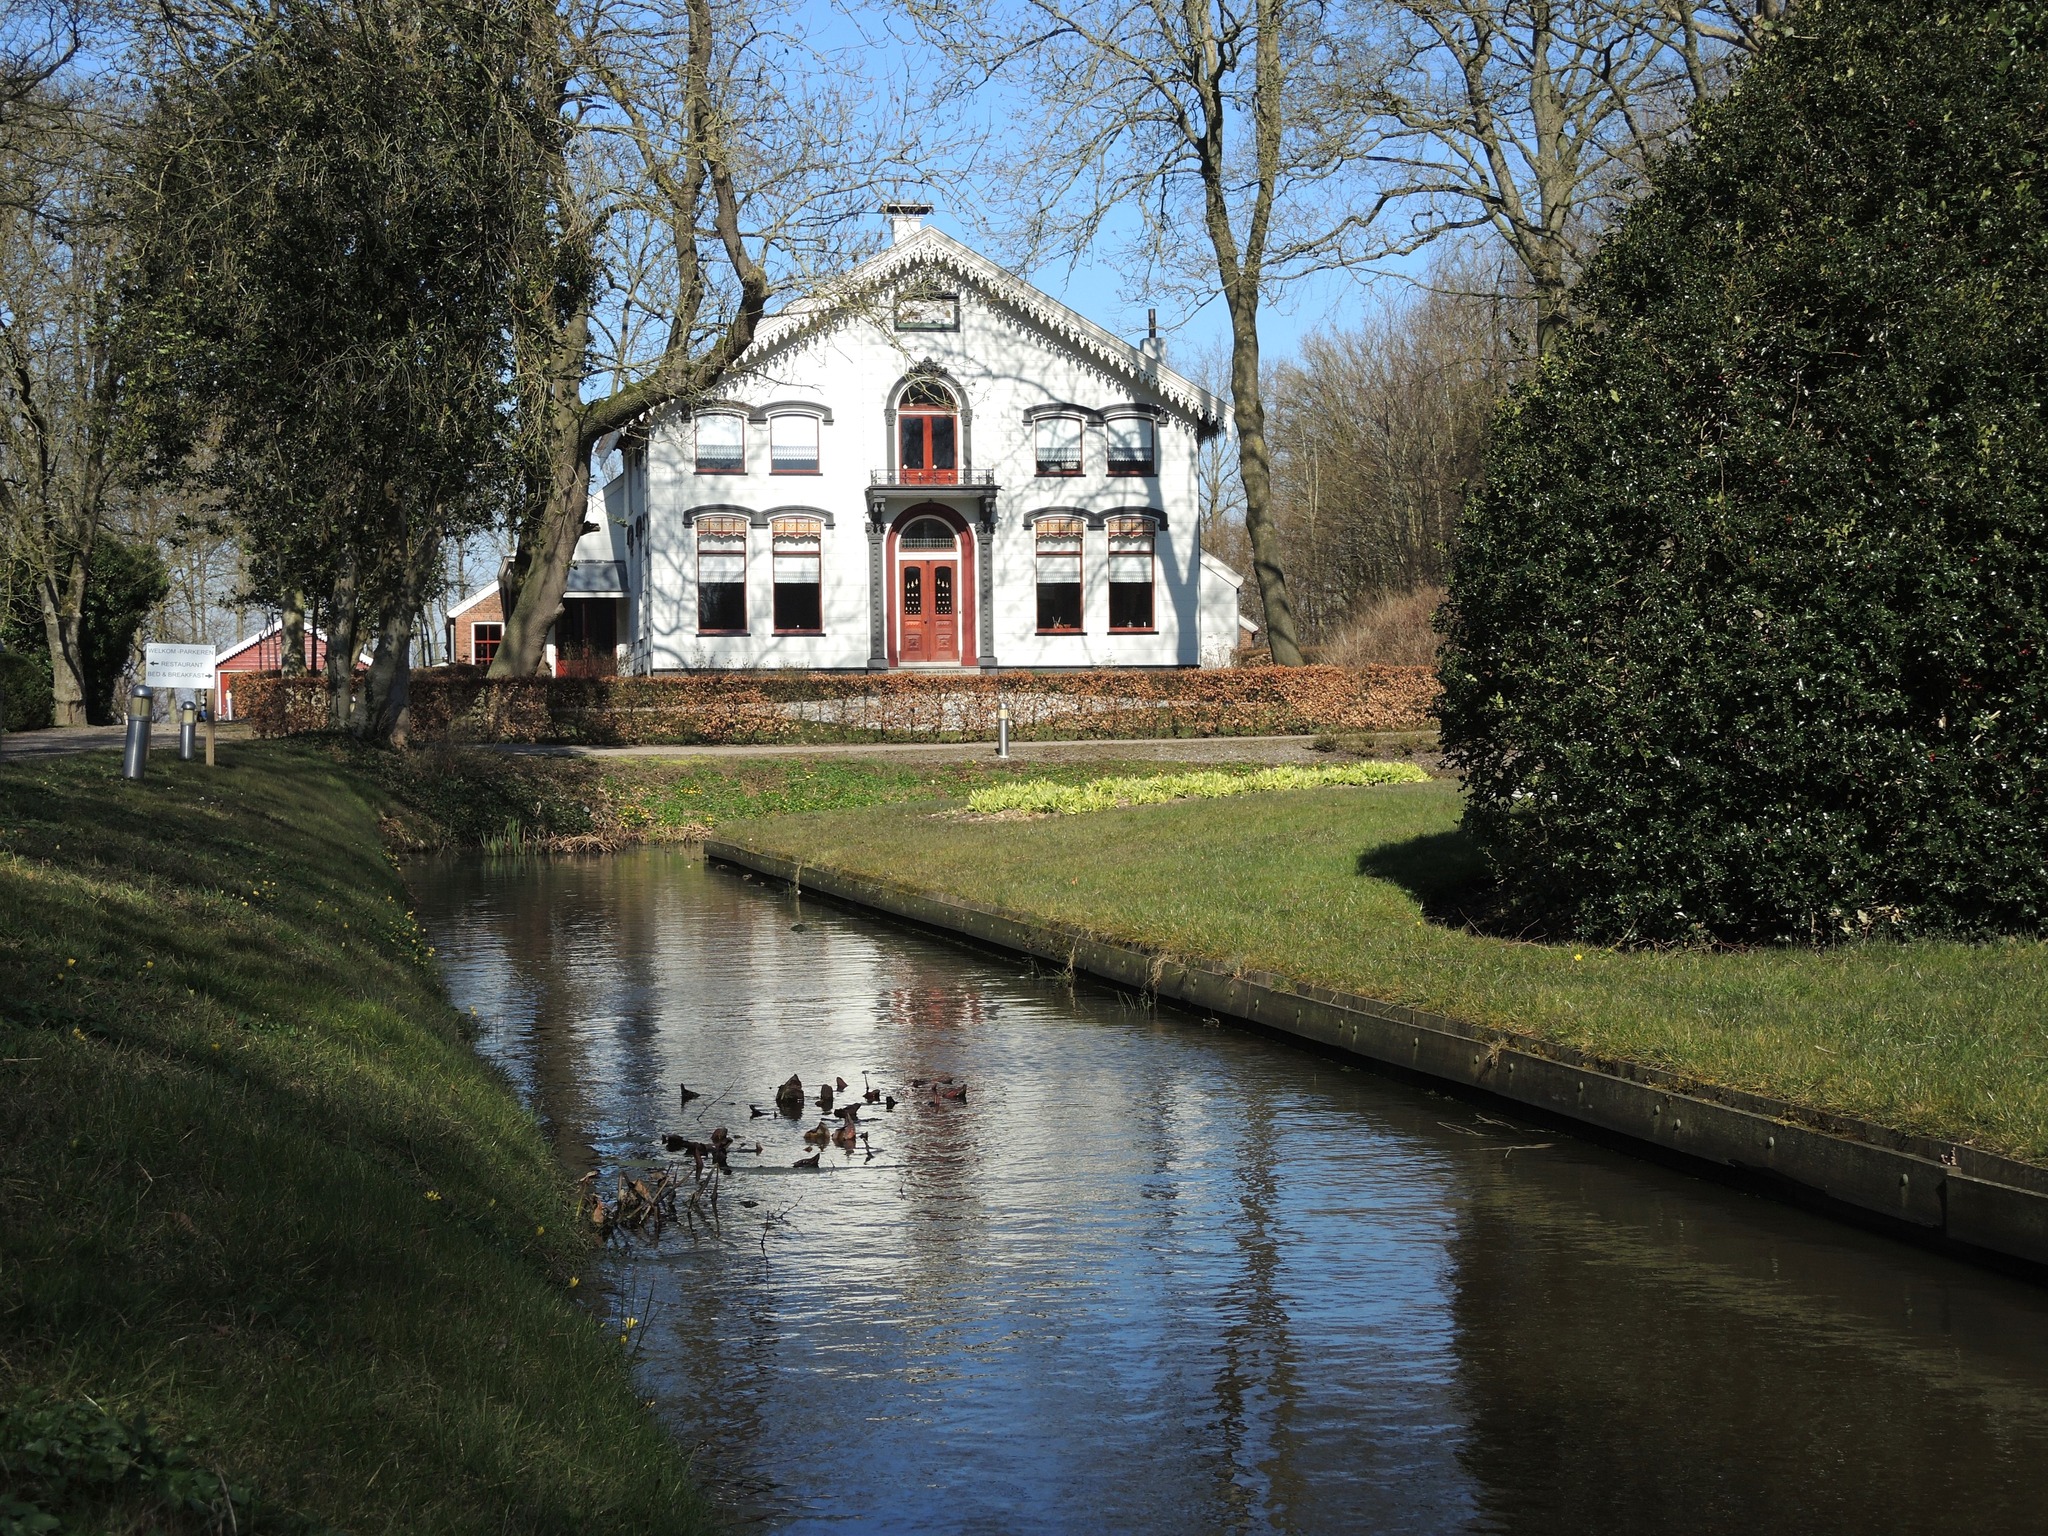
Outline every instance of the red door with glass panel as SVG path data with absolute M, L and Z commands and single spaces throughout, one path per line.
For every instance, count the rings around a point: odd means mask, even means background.
M 960 657 L 958 542 L 954 529 L 937 517 L 917 517 L 904 530 L 898 541 L 898 657 L 900 664 L 958 664 Z

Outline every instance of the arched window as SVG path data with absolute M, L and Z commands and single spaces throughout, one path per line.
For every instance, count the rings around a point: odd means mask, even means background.
M 1114 516 L 1107 520 L 1108 544 L 1109 618 L 1111 631 L 1152 631 L 1155 627 L 1154 581 L 1155 526 L 1149 518 L 1134 516 Z
M 933 379 L 913 380 L 904 391 L 898 406 L 898 438 L 899 472 L 902 484 L 950 484 L 958 482 L 958 404 L 950 390 Z
M 822 631 L 821 522 L 810 518 L 775 518 L 771 526 L 773 573 L 773 622 L 777 633 L 816 633 Z
M 771 472 L 776 474 L 817 473 L 820 467 L 818 418 L 808 414 L 785 413 L 772 416 L 769 421 Z
M 745 473 L 745 422 L 743 417 L 735 413 L 716 412 L 699 415 L 695 421 L 696 469 L 698 473 Z
M 746 561 L 749 521 L 746 517 L 717 515 L 700 517 L 696 523 L 698 579 L 699 630 L 705 633 L 746 633 L 748 626 L 746 607 Z
M 952 553 L 957 549 L 957 539 L 954 529 L 939 517 L 924 516 L 914 520 L 904 529 L 898 544 L 903 551 L 925 553 L 937 552 Z
M 1035 426 L 1036 452 L 1036 473 L 1040 476 L 1075 476 L 1083 472 L 1083 427 L 1080 417 L 1064 416 L 1049 416 L 1038 419 Z
M 1081 518 L 1041 517 L 1035 525 L 1038 629 L 1040 633 L 1077 633 L 1083 629 L 1082 561 L 1084 524 Z
M 1109 475 L 1150 476 L 1157 473 L 1156 429 L 1153 421 L 1143 416 L 1112 417 L 1106 424 L 1108 443 L 1108 471 Z

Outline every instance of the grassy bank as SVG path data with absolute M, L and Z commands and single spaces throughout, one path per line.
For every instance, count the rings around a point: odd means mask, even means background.
M 591 1254 L 573 1225 L 571 1191 L 532 1122 L 465 1043 L 379 840 L 380 822 L 414 814 L 325 749 L 242 746 L 216 772 L 157 759 L 144 785 L 122 784 L 111 752 L 0 767 L 0 1277 L 0 1521 L 6 1496 L 62 1506 L 68 1530 L 268 1530 L 308 1523 L 363 1532 L 686 1531 L 703 1524 L 677 1452 L 633 1397 L 619 1342 L 572 1300 L 571 1282 Z M 225 1489 L 252 1486 L 264 1507 L 225 1511 Z M 157 1452 L 194 1436 L 186 1462 Z
M 968 796 L 980 789 L 1027 780 L 1077 785 L 1111 774 L 1157 775 L 1182 765 L 1162 761 L 1098 758 L 1062 763 L 999 761 L 991 755 L 965 760 L 921 760 L 897 756 L 675 759 L 554 757 L 467 749 L 437 749 L 403 756 L 337 747 L 353 772 L 374 782 L 389 799 L 384 831 L 394 845 L 421 850 L 450 847 L 595 851 L 640 841 L 689 840 L 732 822 L 795 812 L 856 809 Z M 1257 762 L 1204 765 L 1208 770 L 1232 774 L 1256 772 Z
M 2048 1161 L 2048 944 L 1855 944 L 1828 951 L 1618 952 L 1489 938 L 1428 917 L 1477 872 L 1458 829 L 1458 788 L 1440 781 L 1406 786 L 1309 790 L 1028 820 L 980 821 L 937 815 L 930 804 L 772 818 L 727 833 L 765 850 L 1089 929 L 1097 934 L 1231 967 L 1262 969 L 1676 1070 L 1700 1081 L 1766 1094 L 2013 1156 Z

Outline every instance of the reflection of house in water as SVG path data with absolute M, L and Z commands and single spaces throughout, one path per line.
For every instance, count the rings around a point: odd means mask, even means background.
M 937 985 L 920 987 L 898 987 L 885 992 L 879 999 L 880 1022 L 916 1029 L 946 1030 L 985 1023 L 993 1014 L 981 992 L 952 986 Z

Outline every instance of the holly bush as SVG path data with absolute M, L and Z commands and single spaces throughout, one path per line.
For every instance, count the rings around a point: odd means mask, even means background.
M 1440 713 L 1448 755 L 1469 783 L 1468 823 L 1517 918 L 1613 941 L 1824 941 L 1870 933 L 2041 933 L 2048 908 L 2048 668 L 2048 429 L 2048 208 L 2048 0 L 1904 7 L 1881 0 L 1811 0 L 1664 162 L 1593 260 L 1575 298 L 1581 322 L 1502 410 L 1462 534 L 1446 613 Z

